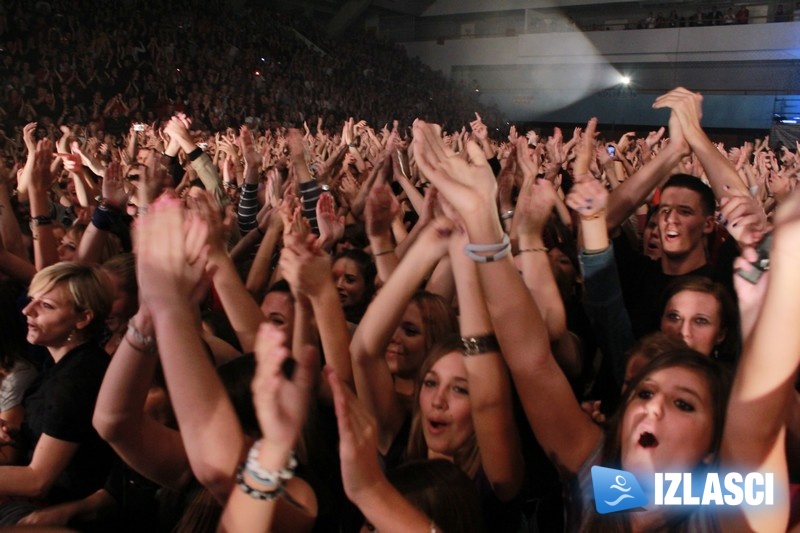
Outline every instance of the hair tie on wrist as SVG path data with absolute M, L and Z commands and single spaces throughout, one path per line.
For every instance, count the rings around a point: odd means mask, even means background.
M 478 263 L 486 263 L 498 261 L 510 253 L 511 250 L 510 239 L 508 235 L 504 234 L 502 241 L 500 243 L 483 245 L 469 243 L 464 246 L 464 253 L 472 260 Z M 478 255 L 482 253 L 490 253 L 493 255 Z

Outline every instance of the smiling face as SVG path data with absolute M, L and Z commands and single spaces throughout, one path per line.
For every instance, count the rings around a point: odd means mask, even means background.
M 710 457 L 713 438 L 713 409 L 708 381 L 696 371 L 680 365 L 656 370 L 636 385 L 626 406 L 621 425 L 621 454 L 622 468 L 629 471 L 646 473 L 660 471 L 689 471 Z
M 664 309 L 661 320 L 661 331 L 684 340 L 688 346 L 705 355 L 712 355 L 715 347 L 725 339 L 725 331 L 722 324 L 720 303 L 713 294 L 690 290 L 685 290 L 677 293 L 669 299 Z
M 433 455 L 442 455 L 451 457 L 464 445 L 474 432 L 470 406 L 469 392 L 466 368 L 461 354 L 457 352 L 449 352 L 438 360 L 425 375 L 421 384 L 419 399 L 420 417 L 423 434 L 428 448 Z
M 332 265 L 332 271 L 334 280 L 342 307 L 346 309 L 362 303 L 366 293 L 366 282 L 362 273 L 357 264 L 354 260 L 347 258 L 340 258 Z
M 395 331 L 385 353 L 386 361 L 392 374 L 405 379 L 412 379 L 416 376 L 419 369 L 426 356 L 424 327 L 421 310 L 416 302 L 410 302 L 405 310 L 400 324 Z
M 704 236 L 713 231 L 714 223 L 713 216 L 703 212 L 700 194 L 688 188 L 673 186 L 663 190 L 658 214 L 658 229 L 660 234 L 662 253 L 669 257 L 679 258 L 704 254 Z

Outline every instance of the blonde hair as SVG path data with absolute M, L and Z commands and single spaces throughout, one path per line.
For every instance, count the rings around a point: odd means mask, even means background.
M 58 285 L 62 284 L 66 286 L 75 310 L 79 312 L 88 311 L 92 312 L 92 320 L 85 330 L 87 334 L 96 334 L 111 310 L 114 295 L 113 286 L 107 274 L 98 266 L 76 262 L 63 261 L 42 269 L 34 277 L 29 287 L 29 294 L 48 292 Z

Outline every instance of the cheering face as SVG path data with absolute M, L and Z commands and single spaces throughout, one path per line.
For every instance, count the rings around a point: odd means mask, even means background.
M 678 258 L 688 256 L 693 253 L 702 252 L 704 244 L 704 236 L 712 231 L 714 226 L 713 216 L 703 214 L 700 196 L 696 191 L 681 187 L 667 187 L 662 193 L 658 216 L 658 229 L 660 234 L 662 253 L 670 257 Z
M 692 370 L 684 367 L 671 367 L 655 371 L 641 381 L 633 392 L 624 412 L 621 428 L 621 447 L 622 469 L 634 472 L 649 473 L 659 471 L 690 471 L 702 462 L 710 458 L 713 432 L 713 410 L 708 384 L 704 377 Z
M 421 386 L 419 399 L 420 417 L 423 432 L 427 446 L 433 454 L 451 457 L 464 445 L 474 432 L 471 412 L 467 374 L 462 355 L 457 352 L 450 352 L 438 360 L 424 377 Z
M 725 339 L 725 332 L 721 323 L 721 310 L 719 301 L 711 294 L 697 291 L 686 290 L 677 293 L 670 298 L 665 307 L 661 320 L 661 331 L 683 339 L 688 346 L 705 355 L 711 355 L 717 345 Z

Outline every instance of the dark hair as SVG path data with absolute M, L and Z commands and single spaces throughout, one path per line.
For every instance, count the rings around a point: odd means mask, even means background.
M 627 407 L 642 381 L 655 372 L 665 369 L 679 367 L 687 369 L 703 377 L 708 385 L 712 404 L 711 409 L 713 422 L 711 451 L 716 452 L 720 449 L 726 413 L 728 396 L 732 380 L 727 368 L 694 350 L 688 348 L 665 353 L 650 361 L 633 379 L 630 386 L 624 394 L 620 407 L 610 420 L 607 427 L 601 463 L 604 467 L 621 468 L 621 434 L 622 420 Z M 631 531 L 628 517 L 623 513 L 614 513 L 600 515 L 587 506 L 586 513 L 591 513 L 585 526 L 581 527 L 581 531 L 594 532 Z M 686 512 L 674 512 L 668 517 L 663 529 L 667 531 L 689 531 L 686 520 L 690 514 Z
M 668 188 L 673 187 L 677 187 L 689 189 L 698 193 L 700 197 L 701 206 L 703 210 L 703 214 L 707 216 L 712 216 L 716 209 L 716 199 L 712 189 L 699 178 L 686 174 L 675 174 L 669 178 L 662 188 L 662 192 Z
M 721 284 L 702 276 L 685 276 L 674 280 L 666 286 L 662 294 L 659 308 L 662 314 L 669 300 L 678 293 L 685 291 L 690 291 L 709 294 L 715 298 L 719 304 L 720 312 L 720 329 L 725 332 L 725 337 L 715 348 L 715 353 L 709 355 L 729 363 L 734 362 L 739 356 L 741 349 L 740 319 L 737 306 L 728 290 Z
M 370 255 L 363 251 L 358 249 L 351 249 L 347 248 L 338 253 L 334 258 L 332 264 L 334 264 L 341 259 L 349 259 L 355 263 L 364 281 L 365 288 L 363 297 L 361 301 L 344 310 L 347 320 L 351 322 L 359 322 L 365 311 L 375 292 L 375 279 L 377 274 L 377 270 Z
M 422 424 L 420 416 L 420 394 L 425 376 L 442 357 L 453 352 L 463 353 L 463 344 L 459 335 L 454 334 L 446 337 L 439 342 L 430 350 L 428 355 L 420 367 L 416 381 L 412 410 L 412 421 L 406 453 L 408 459 L 423 459 L 427 457 L 428 447 L 422 429 Z M 480 467 L 480 455 L 476 436 L 474 432 L 454 454 L 453 462 L 469 476 L 474 478 Z
M 711 410 L 713 423 L 711 451 L 716 452 L 720 447 L 724 425 L 728 397 L 732 380 L 730 372 L 727 368 L 714 360 L 690 348 L 664 352 L 646 364 L 631 381 L 630 385 L 623 395 L 619 408 L 609 422 L 603 454 L 603 465 L 620 467 L 620 434 L 623 417 L 631 400 L 642 381 L 657 371 L 678 367 L 687 369 L 703 377 L 708 386 L 712 403 Z
M 475 533 L 483 531 L 483 521 L 478 491 L 473 481 L 459 468 L 451 462 L 442 459 L 413 461 L 387 472 L 387 479 L 413 506 L 422 511 L 436 524 L 437 529 L 449 533 Z

